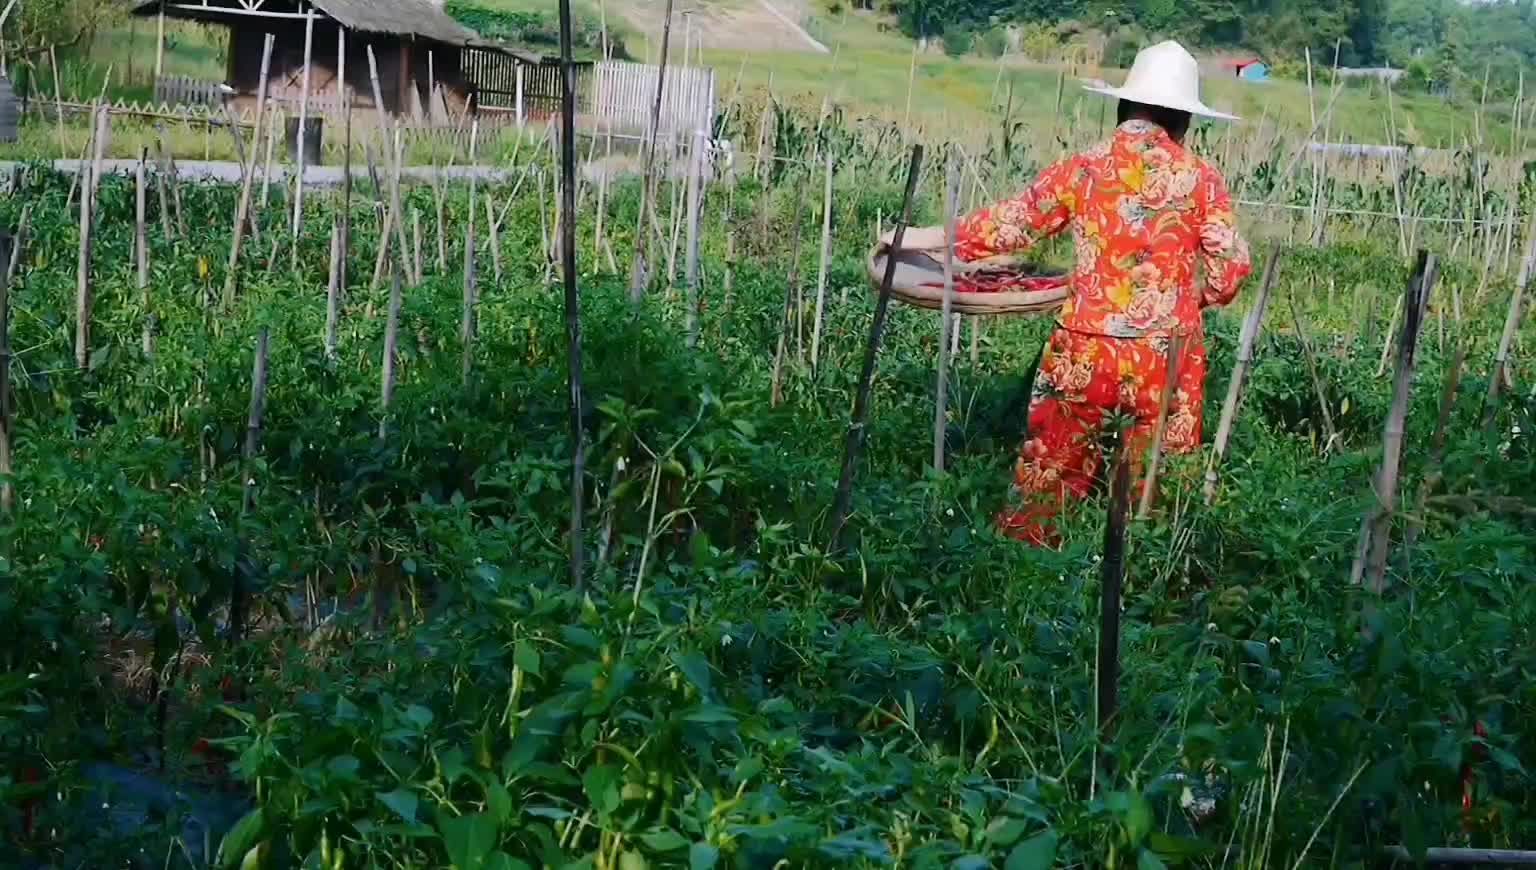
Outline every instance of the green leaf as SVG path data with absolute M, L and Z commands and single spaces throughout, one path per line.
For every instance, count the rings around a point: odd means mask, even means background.
M 1050 870 L 1054 865 L 1059 839 L 1057 832 L 1047 831 L 1021 843 L 1009 854 L 1005 864 L 1005 870 L 1034 870 L 1039 867 L 1043 870 Z
M 431 710 L 420 705 L 412 704 L 406 708 L 403 714 L 404 719 L 413 725 L 419 730 L 424 730 L 431 725 L 434 716 Z
M 738 720 L 734 713 L 727 708 L 716 705 L 702 705 L 686 715 L 683 719 L 688 722 L 703 724 L 736 724 Z
M 1001 816 L 991 821 L 986 830 L 986 837 L 989 842 L 1000 847 L 1007 847 L 1013 845 L 1022 837 L 1028 826 L 1028 821 L 1005 816 Z
M 484 865 L 484 870 L 531 870 L 530 866 L 523 861 L 512 857 L 504 852 L 496 851 L 488 857 Z
M 504 824 L 511 818 L 513 810 L 513 800 L 507 789 L 500 782 L 493 782 L 487 787 L 486 794 L 487 807 L 499 823 Z
M 662 830 L 643 835 L 641 839 L 647 848 L 659 852 L 670 852 L 686 848 L 689 844 L 688 840 L 673 830 Z
M 415 823 L 419 802 L 418 798 L 412 791 L 403 788 L 388 792 L 381 792 L 376 795 L 379 801 L 391 810 L 409 825 Z
M 689 860 L 690 870 L 712 870 L 716 867 L 720 856 L 719 849 L 707 843 L 699 842 L 694 844 L 690 847 Z
M 514 651 L 514 664 L 526 674 L 537 676 L 541 676 L 541 658 L 539 653 L 533 645 L 526 641 L 519 641 L 516 645 Z
M 583 788 L 593 806 L 604 814 L 614 812 L 621 803 L 620 787 L 621 771 L 616 765 L 602 764 L 589 769 L 583 776 Z
M 1148 849 L 1143 849 L 1139 852 L 1137 865 L 1139 870 L 1167 870 L 1166 866 L 1162 860 L 1152 851 Z
M 1125 815 L 1125 825 L 1130 845 L 1135 848 L 1140 845 L 1151 831 L 1153 823 L 1153 812 L 1150 803 L 1138 793 L 1130 795 L 1130 803 Z
M 701 654 L 695 651 L 676 655 L 673 660 L 679 670 L 700 693 L 702 697 L 709 698 L 712 684 L 712 676 L 708 660 Z
M 451 863 L 458 870 L 483 870 L 490 854 L 497 844 L 498 830 L 495 821 L 484 812 L 457 817 L 441 819 L 439 826 Z
M 246 856 L 258 843 L 264 833 L 265 822 L 262 808 L 258 807 L 245 815 L 226 833 L 219 847 L 216 863 L 221 870 L 238 867 Z

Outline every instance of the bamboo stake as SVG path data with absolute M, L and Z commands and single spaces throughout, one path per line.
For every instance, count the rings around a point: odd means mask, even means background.
M 381 442 L 388 438 L 389 426 L 389 414 L 396 383 L 396 372 L 398 340 L 403 291 L 402 280 L 403 267 L 393 270 L 384 342 L 381 377 L 381 411 L 378 435 Z
M 496 217 L 492 197 L 488 190 L 486 197 L 487 224 L 493 267 L 493 273 L 496 285 L 500 286 L 502 282 L 502 268 L 501 245 L 499 233 L 499 221 Z M 543 214 L 541 206 L 541 221 Z
M 1500 393 L 1503 387 L 1512 345 L 1522 320 L 1524 296 L 1531 278 L 1536 259 L 1536 213 L 1533 213 L 1525 255 L 1507 313 L 1503 330 L 1496 353 L 1484 403 L 1482 424 L 1485 431 L 1491 432 L 1496 418 Z
M 94 223 L 102 162 L 109 132 L 110 114 L 104 105 L 97 109 L 95 123 L 95 145 L 81 201 L 79 255 L 78 259 L 75 354 L 77 366 L 81 369 L 88 369 L 90 360 L 91 330 L 93 291 L 91 275 Z
M 298 129 L 296 135 L 296 178 L 291 227 L 292 249 L 291 260 L 293 269 L 297 268 L 299 238 L 303 223 L 302 212 L 307 164 L 306 145 L 312 75 L 313 45 L 315 17 L 315 8 L 311 3 L 305 18 L 304 51 Z
M 1395 340 L 1398 321 L 1403 312 L 1403 301 L 1400 297 L 1395 303 L 1383 341 L 1383 346 L 1377 370 L 1374 375 L 1379 378 L 1385 373 L 1388 360 Z
M 852 508 L 854 477 L 864 444 L 877 357 L 886 322 L 897 261 L 897 257 L 889 257 L 873 318 L 858 390 L 856 394 L 851 424 L 848 432 L 845 456 L 835 497 L 831 529 L 831 553 L 842 553 L 843 536 Z M 896 226 L 891 245 L 892 250 L 901 250 L 906 229 L 911 220 L 913 200 L 922 168 L 924 146 L 920 144 L 913 146 L 904 195 L 902 214 Z
M 1144 478 L 1139 506 L 1136 516 L 1137 520 L 1147 520 L 1150 516 L 1158 480 L 1172 399 L 1177 390 L 1178 379 L 1187 339 L 1181 334 L 1170 337 L 1165 362 L 1166 378 L 1148 457 L 1147 470 Z
M 163 240 L 168 244 L 174 239 L 171 221 L 171 211 L 167 191 L 166 179 L 169 173 L 168 154 L 162 132 L 158 137 L 157 146 L 157 170 L 155 176 L 160 220 Z
M 771 407 L 776 407 L 783 401 L 783 376 L 789 344 L 789 337 L 799 316 L 796 307 L 799 303 L 800 235 L 803 213 L 805 175 L 801 174 L 797 179 L 795 188 L 794 227 L 790 249 L 789 279 L 785 289 L 785 299 L 780 326 L 780 333 L 773 364 L 771 379 Z
M 473 365 L 474 351 L 473 346 L 477 331 L 476 321 L 478 292 L 475 227 L 476 214 L 477 174 L 470 175 L 468 214 L 465 229 L 463 307 L 461 327 L 462 359 L 462 382 L 467 386 Z M 479 121 L 477 117 L 471 124 L 469 152 L 469 162 L 471 166 L 477 165 L 477 152 L 479 133 Z
M 1362 542 L 1352 569 L 1352 581 L 1357 584 L 1363 582 L 1378 596 L 1384 593 L 1392 522 L 1396 509 L 1399 467 L 1401 461 L 1405 424 L 1413 379 L 1417 341 L 1424 313 L 1438 275 L 1438 265 L 1433 255 L 1421 250 L 1405 297 L 1403 330 L 1398 346 L 1397 372 L 1394 380 L 1393 397 L 1384 432 L 1382 465 L 1375 479 L 1375 491 L 1377 502 L 1367 514 L 1367 520 L 1362 529 Z
M 420 276 L 423 271 L 423 242 L 420 211 L 413 207 L 411 212 L 412 224 L 412 274 Z
M 1302 347 L 1317 401 L 1323 417 L 1325 443 L 1323 449 L 1324 454 L 1328 453 L 1339 436 L 1332 417 L 1329 401 L 1315 354 L 1303 325 L 1293 293 L 1288 298 L 1294 327 Z
M 400 127 L 398 119 L 394 126 L 394 144 L 391 153 L 390 204 L 397 217 L 395 224 L 395 233 L 402 270 L 410 270 L 409 250 L 405 234 L 404 219 L 399 180 L 401 167 L 401 140 Z M 371 44 L 367 49 L 371 84 L 376 104 L 379 108 L 381 122 L 383 118 L 384 106 L 376 58 Z M 420 274 L 413 274 L 412 278 L 415 283 L 420 283 Z
M 1130 513 L 1131 469 L 1129 445 L 1125 441 L 1126 433 L 1122 433 L 1121 442 L 1116 451 L 1105 532 L 1103 558 L 1101 564 L 1101 603 L 1100 628 L 1097 646 L 1097 700 L 1099 737 L 1103 747 L 1100 764 L 1108 776 L 1114 770 L 1110 747 L 1116 731 L 1119 697 L 1121 600 L 1125 568 L 1127 522 Z
M 562 79 L 561 120 L 562 130 L 560 156 L 561 178 L 561 252 L 564 293 L 564 310 L 567 340 L 572 448 L 572 469 L 570 535 L 570 574 L 572 586 L 580 589 L 584 583 L 584 512 L 586 444 L 582 374 L 582 351 L 576 241 L 576 168 L 575 111 L 576 70 L 572 53 L 573 17 L 569 0 L 560 0 L 560 30 Z M 672 0 L 668 0 L 667 30 L 669 31 Z
M 135 241 L 137 284 L 144 313 L 141 347 L 146 358 L 154 356 L 154 316 L 151 306 L 149 282 L 149 256 L 147 236 L 147 195 L 145 174 L 149 151 L 145 146 L 141 151 L 135 174 L 135 204 L 136 208 Z
M 1277 278 L 1282 248 L 1277 242 L 1271 250 L 1258 296 L 1243 326 L 1234 368 L 1204 480 L 1204 498 L 1207 506 L 1214 504 L 1218 480 L 1218 469 L 1224 460 L 1232 432 L 1247 372 L 1252 362 L 1254 346 L 1258 337 L 1270 294 Z
M 61 78 L 55 48 L 50 45 L 49 50 L 49 56 L 53 74 L 59 145 L 61 159 L 67 159 L 69 155 L 65 134 L 64 113 L 61 86 Z
M 910 130 L 912 106 L 919 47 L 921 40 L 921 36 L 918 40 L 914 41 L 909 68 L 909 74 L 904 117 L 902 126 L 903 130 Z
M 700 220 L 703 178 L 703 166 L 705 142 L 702 133 L 695 133 L 692 144 L 688 178 L 686 273 L 687 287 L 687 347 L 696 348 L 699 342 L 701 312 L 700 279 Z
M 342 265 L 343 254 L 342 250 L 340 220 L 333 222 L 330 243 L 330 258 L 327 288 L 326 322 L 324 340 L 324 352 L 327 359 L 333 361 L 337 359 Z
M 731 312 L 735 300 L 734 279 L 736 256 L 736 230 L 734 218 L 734 199 L 736 192 L 736 182 L 733 176 L 728 188 L 724 212 L 725 231 L 725 257 L 723 265 L 724 270 L 722 279 L 724 296 L 723 308 L 725 312 Z
M 18 241 L 8 234 L 0 234 L 0 275 L 5 276 L 0 282 L 0 515 L 7 519 L 11 516 L 14 502 L 12 444 L 12 421 L 10 379 L 12 356 L 10 340 L 10 316 L 9 297 L 15 265 L 22 255 Z M 24 206 L 23 219 L 27 215 Z
M 820 348 L 825 316 L 824 312 L 831 254 L 831 238 L 833 195 L 834 157 L 830 152 L 825 155 L 825 174 L 822 216 L 821 243 L 820 257 L 810 359 L 813 372 L 819 370 Z
M 339 266 L 337 282 L 340 291 L 344 293 L 349 284 L 349 261 L 351 226 L 351 206 L 353 189 L 352 166 L 353 132 L 352 128 L 353 118 L 352 94 L 346 82 L 346 60 L 347 52 L 346 37 L 347 27 L 338 23 L 338 55 L 337 82 L 338 98 L 343 116 L 344 132 L 343 167 L 341 205 L 341 217 L 339 231 Z
M 251 200 L 256 156 L 261 137 L 264 118 L 271 57 L 274 46 L 274 35 L 268 34 L 265 38 L 257 98 L 256 120 L 251 157 L 251 164 L 242 171 L 242 188 L 238 202 L 223 295 L 223 304 L 227 308 L 233 304 L 238 280 L 238 268 L 243 238 L 252 208 Z
M 255 494 L 254 461 L 260 446 L 260 438 L 263 425 L 268 377 L 269 331 L 265 327 L 259 332 L 254 356 L 250 406 L 247 423 L 243 454 L 246 472 L 241 516 L 247 515 L 254 508 Z M 229 622 L 231 641 L 238 642 L 245 637 L 249 594 L 245 580 L 245 570 L 237 565 L 232 583 Z
M 642 194 L 635 234 L 635 245 L 630 278 L 630 301 L 638 306 L 648 285 L 649 255 L 648 235 L 645 231 L 647 219 L 654 211 L 654 176 L 659 125 L 663 102 L 674 5 L 674 0 L 666 0 L 656 90 L 648 126 L 645 163 L 642 178 Z M 563 10 L 568 0 L 561 0 Z
M 952 341 L 958 335 L 956 319 L 953 312 L 954 292 L 954 260 L 953 251 L 957 236 L 957 222 L 960 175 L 959 167 L 954 154 L 950 153 L 947 158 L 944 208 L 945 214 L 944 284 L 940 321 L 939 352 L 933 432 L 933 469 L 941 475 L 945 469 L 945 443 L 948 425 L 947 405 L 948 401 L 949 373 L 953 354 Z M 829 157 L 829 170 L 827 186 L 829 208 L 831 186 Z M 824 255 L 828 246 L 824 235 Z M 891 251 L 889 255 L 893 258 L 897 252 Z
M 284 125 L 278 121 L 284 117 L 275 106 L 268 109 L 270 117 L 266 124 L 265 156 L 262 171 L 260 195 L 255 205 L 255 212 L 259 213 L 270 204 L 270 184 L 273 176 L 274 154 L 277 137 L 276 131 L 282 129 Z

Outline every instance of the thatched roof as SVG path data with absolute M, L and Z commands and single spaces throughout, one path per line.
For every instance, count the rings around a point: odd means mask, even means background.
M 312 0 L 316 9 L 353 31 L 415 37 L 453 45 L 502 49 L 502 47 L 481 39 L 474 31 L 457 22 L 432 0 Z M 226 0 L 163 0 L 167 16 L 232 24 L 244 21 L 260 21 L 259 17 Z M 161 9 L 162 0 L 140 0 L 133 11 L 139 15 L 154 15 Z M 273 12 L 283 12 L 292 17 L 297 6 L 267 1 Z

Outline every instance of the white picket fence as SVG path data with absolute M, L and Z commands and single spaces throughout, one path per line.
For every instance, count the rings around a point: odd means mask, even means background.
M 218 83 L 187 76 L 160 76 L 155 80 L 154 99 L 157 104 L 175 106 L 218 106 L 223 96 Z
M 607 60 L 597 65 L 593 81 L 592 114 L 603 129 L 643 133 L 647 130 L 654 105 L 659 68 L 652 65 Z M 674 137 L 712 129 L 715 109 L 715 78 L 713 69 L 693 67 L 669 67 L 665 73 L 665 86 L 657 133 L 663 136 Z

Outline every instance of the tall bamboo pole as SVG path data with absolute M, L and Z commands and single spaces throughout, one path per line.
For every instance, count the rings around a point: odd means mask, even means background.
M 812 370 L 817 370 L 819 366 L 821 340 L 825 316 L 824 312 L 831 254 L 831 238 L 833 191 L 834 159 L 830 151 L 825 156 L 825 169 L 820 258 L 810 358 Z
M 346 81 L 347 27 L 338 23 L 338 59 L 337 76 L 338 98 L 343 117 L 344 133 L 343 167 L 341 206 L 341 217 L 339 231 L 339 259 L 338 284 L 341 293 L 345 293 L 348 286 L 351 218 L 351 204 L 353 189 L 352 166 L 353 132 L 353 114 L 352 95 Z
M 1259 293 L 1242 329 L 1236 361 L 1221 415 L 1211 456 L 1205 473 L 1204 496 L 1207 505 L 1213 504 L 1216 496 L 1219 468 L 1225 457 L 1232 432 L 1247 372 L 1252 362 L 1254 346 L 1258 337 L 1270 294 L 1277 278 L 1282 246 L 1277 242 L 1270 252 Z
M 298 129 L 296 135 L 296 175 L 291 230 L 292 249 L 291 260 L 293 268 L 297 268 L 297 251 L 303 220 L 302 212 L 307 164 L 306 145 L 312 75 L 313 44 L 315 17 L 315 8 L 311 3 L 305 18 L 304 52 Z
M 954 261 L 953 250 L 956 243 L 960 172 L 955 156 L 951 151 L 947 159 L 944 201 L 946 240 L 943 259 L 944 269 L 944 282 L 940 321 L 939 351 L 934 422 L 933 465 L 935 471 L 941 473 L 945 470 L 945 442 L 948 425 L 947 411 L 949 376 L 952 360 L 954 339 L 958 336 L 957 323 L 953 312 L 954 292 Z M 892 250 L 888 255 L 894 259 L 897 252 Z
M 340 220 L 333 222 L 330 243 L 330 260 L 327 287 L 327 310 L 324 341 L 324 352 L 327 359 L 333 361 L 337 358 L 340 308 L 342 262 L 344 256 L 341 245 L 341 235 Z
M 577 270 L 576 223 L 577 218 L 575 204 L 577 180 L 576 168 L 575 115 L 576 68 L 573 61 L 572 34 L 573 27 L 570 0 L 560 0 L 560 32 L 562 81 L 561 118 L 561 254 L 564 290 L 564 308 L 567 339 L 572 461 L 570 536 L 570 575 L 572 586 L 579 588 L 584 584 L 584 513 L 586 442 L 583 420 L 584 410 L 580 305 Z M 668 31 L 672 0 L 668 0 Z
M 260 437 L 263 425 L 268 377 L 269 331 L 265 326 L 259 333 L 254 357 L 250 405 L 247 422 L 243 453 L 243 460 L 246 467 L 242 511 L 242 518 L 254 508 L 255 494 L 254 460 L 260 448 Z M 246 568 L 237 564 L 232 583 L 229 618 L 230 639 L 238 643 L 245 636 L 249 601 L 249 591 L 246 585 Z
M 1404 437 L 1404 432 L 1414 372 L 1417 341 L 1424 313 L 1438 275 L 1438 265 L 1434 256 L 1421 249 L 1405 298 L 1402 337 L 1398 344 L 1397 368 L 1393 388 L 1393 396 L 1384 431 L 1382 464 L 1374 480 L 1376 503 L 1368 513 L 1362 529 L 1362 542 L 1352 569 L 1352 580 L 1357 583 L 1364 582 L 1378 596 L 1385 591 L 1387 562 L 1391 547 L 1391 526 L 1396 512 L 1398 481 Z
M 149 258 L 147 228 L 147 201 L 146 166 L 148 159 L 148 148 L 142 147 L 135 173 L 135 205 L 136 209 L 135 232 L 136 275 L 141 304 L 143 308 L 142 351 L 147 358 L 154 354 L 154 315 L 151 308 L 149 273 Z
M 702 194 L 704 152 L 707 143 L 702 132 L 695 132 L 692 137 L 687 193 L 687 234 L 685 263 L 687 286 L 687 344 L 691 349 L 698 346 L 700 332 L 700 218 Z
M 841 554 L 844 533 L 852 508 L 854 478 L 865 440 L 876 362 L 885 327 L 898 258 L 892 255 L 888 260 L 873 318 L 861 376 L 848 433 L 844 459 L 834 503 L 832 519 L 831 552 Z M 901 251 L 905 233 L 911 219 L 913 201 L 923 163 L 923 145 L 913 145 L 904 195 L 903 209 L 890 246 L 893 251 Z
M 392 280 L 388 306 L 381 371 L 381 410 L 378 434 L 379 441 L 383 441 L 388 437 L 390 409 L 396 385 L 396 370 L 400 320 L 403 292 L 402 272 L 406 271 L 403 265 L 391 270 Z M 381 245 L 388 246 L 388 240 L 382 240 Z
M 645 230 L 648 219 L 654 211 L 654 176 L 659 125 L 663 102 L 674 4 L 674 0 L 667 0 L 665 10 L 655 96 L 648 126 L 644 167 L 642 178 L 642 195 L 637 222 L 630 280 L 630 295 L 632 303 L 639 304 L 648 285 L 649 259 L 649 235 Z M 561 7 L 564 11 L 568 0 L 561 0 Z
M 274 35 L 267 34 L 264 44 L 261 71 L 258 87 L 256 117 L 250 161 L 243 171 L 242 187 L 237 207 L 222 303 L 227 307 L 233 304 L 238 278 L 238 268 L 242 242 L 251 211 L 252 188 L 254 183 L 255 167 L 263 126 L 271 58 L 274 46 Z
M 397 248 L 401 269 L 409 273 L 411 269 L 410 255 L 405 232 L 405 214 L 402 204 L 399 180 L 402 144 L 398 119 L 394 126 L 394 142 L 391 152 L 390 206 L 396 217 L 394 224 Z M 369 44 L 367 51 L 371 86 L 382 126 L 385 115 L 385 105 L 383 100 L 377 62 L 373 47 Z M 419 283 L 420 276 L 412 274 L 413 281 Z
M 8 234 L 0 234 L 0 286 L 0 516 L 9 519 L 13 508 L 14 494 L 11 478 L 13 474 L 12 445 L 12 420 L 10 396 L 10 372 L 12 357 L 10 341 L 10 320 L 9 297 L 12 281 L 13 263 L 22 255 L 15 239 Z
M 1528 233 L 1527 247 L 1515 288 L 1513 292 L 1489 379 L 1487 392 L 1484 403 L 1482 423 L 1485 430 L 1491 431 L 1496 418 L 1499 397 L 1502 389 L 1511 349 L 1522 319 L 1524 298 L 1536 261 L 1536 212 L 1533 212 L 1531 227 Z
M 476 219 L 476 202 L 478 175 L 471 171 L 469 190 L 468 215 L 465 228 L 463 307 L 461 327 L 462 359 L 462 380 L 467 385 L 473 365 L 473 346 L 477 330 L 476 319 L 478 292 L 475 225 Z M 479 131 L 479 120 L 477 116 L 471 123 L 469 154 L 470 167 L 476 166 Z
M 95 145 L 81 201 L 79 255 L 78 259 L 75 354 L 77 366 L 82 369 L 89 368 L 93 298 L 91 270 L 95 213 L 103 157 L 109 130 L 110 115 L 107 106 L 101 106 L 96 110 L 95 125 Z

